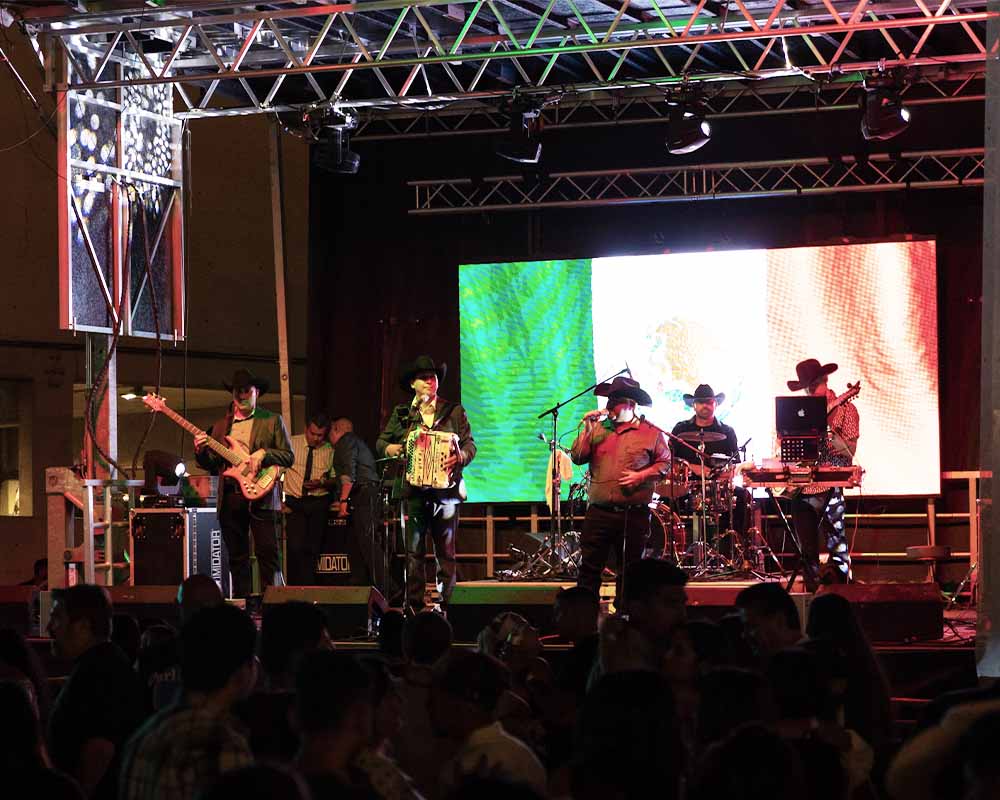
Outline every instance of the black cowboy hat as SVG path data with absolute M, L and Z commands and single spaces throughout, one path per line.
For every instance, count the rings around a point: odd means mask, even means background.
M 400 385 L 406 391 L 410 391 L 413 378 L 418 374 L 422 372 L 433 372 L 437 374 L 439 382 L 443 381 L 447 373 L 447 366 L 445 362 L 437 363 L 429 355 L 420 355 L 410 363 L 404 366 L 400 375 Z
M 652 406 L 651 396 L 643 390 L 637 381 L 623 376 L 618 376 L 610 383 L 599 384 L 594 391 L 595 395 L 613 398 L 625 398 L 634 400 L 639 406 Z
M 719 404 L 723 403 L 725 399 L 725 393 L 715 394 L 709 384 L 701 384 L 696 389 L 694 394 L 684 394 L 683 399 L 686 405 L 692 406 L 695 401 L 701 401 L 713 399 Z
M 837 363 L 829 363 L 822 366 L 817 359 L 807 359 L 796 364 L 797 381 L 788 381 L 787 386 L 792 391 L 798 391 L 809 386 L 820 378 L 830 374 L 838 369 Z
M 258 377 L 254 375 L 249 371 L 245 369 L 238 369 L 233 374 L 231 383 L 222 382 L 222 384 L 227 391 L 243 390 L 254 385 L 258 390 L 262 394 L 267 392 L 269 385 L 269 381 L 265 378 Z

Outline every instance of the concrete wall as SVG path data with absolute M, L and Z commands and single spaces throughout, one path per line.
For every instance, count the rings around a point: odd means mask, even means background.
M 28 578 L 33 560 L 45 554 L 44 468 L 77 462 L 82 443 L 73 423 L 73 383 L 84 383 L 83 337 L 58 330 L 58 288 L 55 141 L 46 130 L 13 149 L 7 149 L 39 130 L 41 121 L 6 69 L 0 69 L 0 283 L 0 378 L 30 382 L 32 437 L 32 516 L 0 518 L 0 585 Z M 201 120 L 191 124 L 192 212 L 189 218 L 189 333 L 187 346 L 166 346 L 163 359 L 163 385 L 215 388 L 239 366 L 247 366 L 277 382 L 277 345 L 268 154 L 268 120 L 262 117 Z M 293 393 L 304 393 L 305 383 L 308 198 L 308 148 L 299 140 L 283 137 L 288 332 Z M 155 348 L 145 341 L 123 340 L 117 367 L 120 385 L 155 384 Z M 53 112 L 55 102 L 42 91 L 40 68 L 27 41 L 14 28 L 6 29 L 5 51 L 42 104 L 46 117 Z M 155 440 L 177 441 L 167 421 L 158 422 Z M 131 464 L 132 452 L 122 452 L 122 459 Z M 135 420 L 123 421 L 130 431 Z

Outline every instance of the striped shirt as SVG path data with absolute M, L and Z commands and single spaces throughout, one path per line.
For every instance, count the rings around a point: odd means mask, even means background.
M 292 466 L 287 469 L 284 478 L 284 490 L 286 494 L 300 499 L 303 494 L 302 487 L 306 478 L 305 471 L 309 453 L 309 449 L 305 434 L 299 434 L 291 437 L 291 441 L 294 460 Z M 333 448 L 326 440 L 318 447 L 313 449 L 313 458 L 311 468 L 311 476 L 313 480 L 329 477 L 333 463 Z M 310 496 L 322 496 L 328 494 L 328 490 L 324 488 L 310 491 L 306 494 Z

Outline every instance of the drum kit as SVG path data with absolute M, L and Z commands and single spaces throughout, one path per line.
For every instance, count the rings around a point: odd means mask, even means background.
M 693 464 L 679 458 L 672 459 L 670 472 L 654 485 L 649 534 L 643 550 L 643 557 L 668 560 L 698 578 L 768 578 L 768 568 L 780 573 L 781 567 L 758 528 L 749 525 L 752 513 L 750 492 L 746 492 L 747 503 L 738 503 L 734 481 L 742 466 L 736 457 L 705 453 L 705 445 L 725 441 L 725 435 L 714 431 L 692 431 L 666 435 L 695 451 L 700 462 Z M 511 546 L 514 566 L 497 573 L 500 580 L 575 579 L 580 563 L 580 532 L 568 529 L 557 540 L 546 534 L 532 534 L 540 545 L 533 554 Z M 575 527 L 578 507 L 584 504 L 588 481 L 571 485 L 569 512 L 563 519 Z

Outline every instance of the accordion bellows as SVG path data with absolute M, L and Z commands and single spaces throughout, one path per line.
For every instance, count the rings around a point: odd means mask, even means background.
M 406 481 L 414 487 L 444 489 L 451 488 L 454 484 L 450 470 L 444 468 L 444 462 L 447 457 L 458 450 L 459 442 L 458 436 L 454 432 L 437 431 L 418 428 L 410 432 L 407 438 L 405 447 L 406 463 Z

